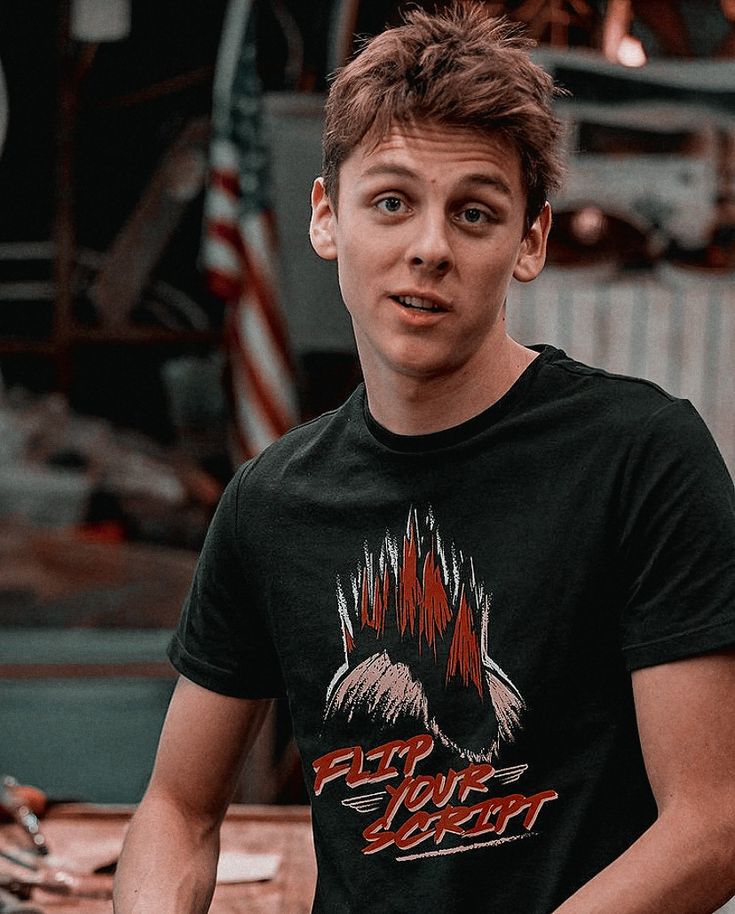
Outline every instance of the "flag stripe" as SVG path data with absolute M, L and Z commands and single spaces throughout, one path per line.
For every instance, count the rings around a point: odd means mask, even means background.
M 228 303 L 224 341 L 228 359 L 233 422 L 232 438 L 237 444 L 239 460 L 258 453 L 293 425 L 297 417 L 293 362 L 279 300 L 276 239 L 272 214 L 269 207 L 268 154 L 261 141 L 261 106 L 255 63 L 254 3 L 243 0 L 230 0 L 219 50 L 214 89 L 213 124 L 202 255 L 203 269 L 210 289 Z
M 272 398 L 283 403 L 283 411 L 286 416 L 293 415 L 294 408 L 293 397 L 293 376 L 288 365 L 284 362 L 282 353 L 273 342 L 268 333 L 267 327 L 262 320 L 257 303 L 253 302 L 249 307 L 240 309 L 237 320 L 240 346 L 250 355 L 252 361 L 257 360 L 263 382 L 270 389 Z
M 262 227 L 250 226 L 246 236 L 257 244 L 250 244 L 243 250 L 243 259 L 247 276 L 254 293 L 254 298 L 258 303 L 271 335 L 288 366 L 293 367 L 285 328 L 274 290 L 269 277 L 271 257 L 268 242 L 262 237 Z M 257 250 L 261 244 L 263 249 Z
M 235 225 L 222 220 L 212 220 L 209 226 L 209 234 L 213 242 L 220 242 L 214 246 L 219 247 L 225 246 L 226 249 L 230 249 L 236 254 L 238 258 L 242 258 L 244 252 L 241 238 L 239 230 Z
M 232 203 L 236 205 L 239 197 L 240 189 L 239 180 L 236 172 L 222 169 L 223 168 L 216 168 L 211 172 L 210 179 L 210 187 L 219 191 L 227 197 L 232 199 Z
M 289 404 L 279 400 L 278 395 L 271 387 L 263 382 L 262 376 L 255 368 L 255 362 L 235 323 L 236 313 L 233 312 L 229 327 L 231 362 L 233 377 L 233 387 L 241 409 L 244 404 L 247 409 L 241 411 L 247 413 L 248 419 L 245 424 L 250 432 L 247 437 L 252 437 L 256 428 L 269 439 L 267 443 L 283 434 L 284 429 L 289 427 L 290 417 Z M 258 449 L 262 449 L 262 442 Z

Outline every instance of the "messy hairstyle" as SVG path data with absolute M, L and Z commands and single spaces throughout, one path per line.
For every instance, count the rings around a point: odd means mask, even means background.
M 323 177 L 327 193 L 336 205 L 340 165 L 364 139 L 375 147 L 395 126 L 422 123 L 502 135 L 517 149 L 527 196 L 526 227 L 530 229 L 551 192 L 558 188 L 561 176 L 560 147 L 560 124 L 552 112 L 552 101 L 557 93 L 551 76 L 531 61 L 528 53 L 534 42 L 522 36 L 518 26 L 503 18 L 490 18 L 481 2 L 456 0 L 448 10 L 433 15 L 416 8 L 404 14 L 403 23 L 368 40 L 355 58 L 339 71 L 332 84 L 326 105 L 323 141 Z

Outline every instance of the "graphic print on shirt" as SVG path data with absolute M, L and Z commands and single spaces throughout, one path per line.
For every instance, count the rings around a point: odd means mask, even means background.
M 329 752 L 313 762 L 315 796 L 330 794 L 360 815 L 382 814 L 362 829 L 365 855 L 392 849 L 398 860 L 451 853 L 528 837 L 544 805 L 558 796 L 554 790 L 503 795 L 499 788 L 523 778 L 527 765 L 498 766 L 502 750 L 521 728 L 524 700 L 510 678 L 490 656 L 491 595 L 477 575 L 474 562 L 453 543 L 444 541 L 431 510 L 421 515 L 411 507 L 405 531 L 397 537 L 388 531 L 376 552 L 366 543 L 364 557 L 347 581 L 337 578 L 337 606 L 345 658 L 325 692 L 324 727 L 371 734 L 375 741 L 367 749 L 354 744 Z M 432 756 L 435 769 L 438 759 L 452 758 L 453 766 L 431 774 Z M 417 853 L 404 853 L 432 840 Z

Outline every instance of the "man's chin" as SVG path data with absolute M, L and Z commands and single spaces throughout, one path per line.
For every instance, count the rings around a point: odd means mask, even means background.
M 440 352 L 423 350 L 419 351 L 404 352 L 386 364 L 395 374 L 398 381 L 402 379 L 424 383 L 445 381 L 461 371 L 461 363 L 453 356 L 446 352 Z

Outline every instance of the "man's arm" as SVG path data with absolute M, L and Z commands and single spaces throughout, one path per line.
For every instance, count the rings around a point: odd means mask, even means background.
M 252 744 L 271 704 L 270 700 L 250 700 L 228 697 L 206 690 L 182 677 L 177 684 L 163 728 L 151 782 L 129 829 L 117 870 L 114 894 L 114 914 L 203 914 L 208 910 L 214 888 L 219 845 L 219 829 L 234 790 L 245 755 Z
M 735 651 L 725 651 L 634 671 L 633 684 L 640 739 L 648 773 L 658 808 L 658 820 L 624 853 L 557 909 L 555 914 L 711 914 L 735 893 Z

